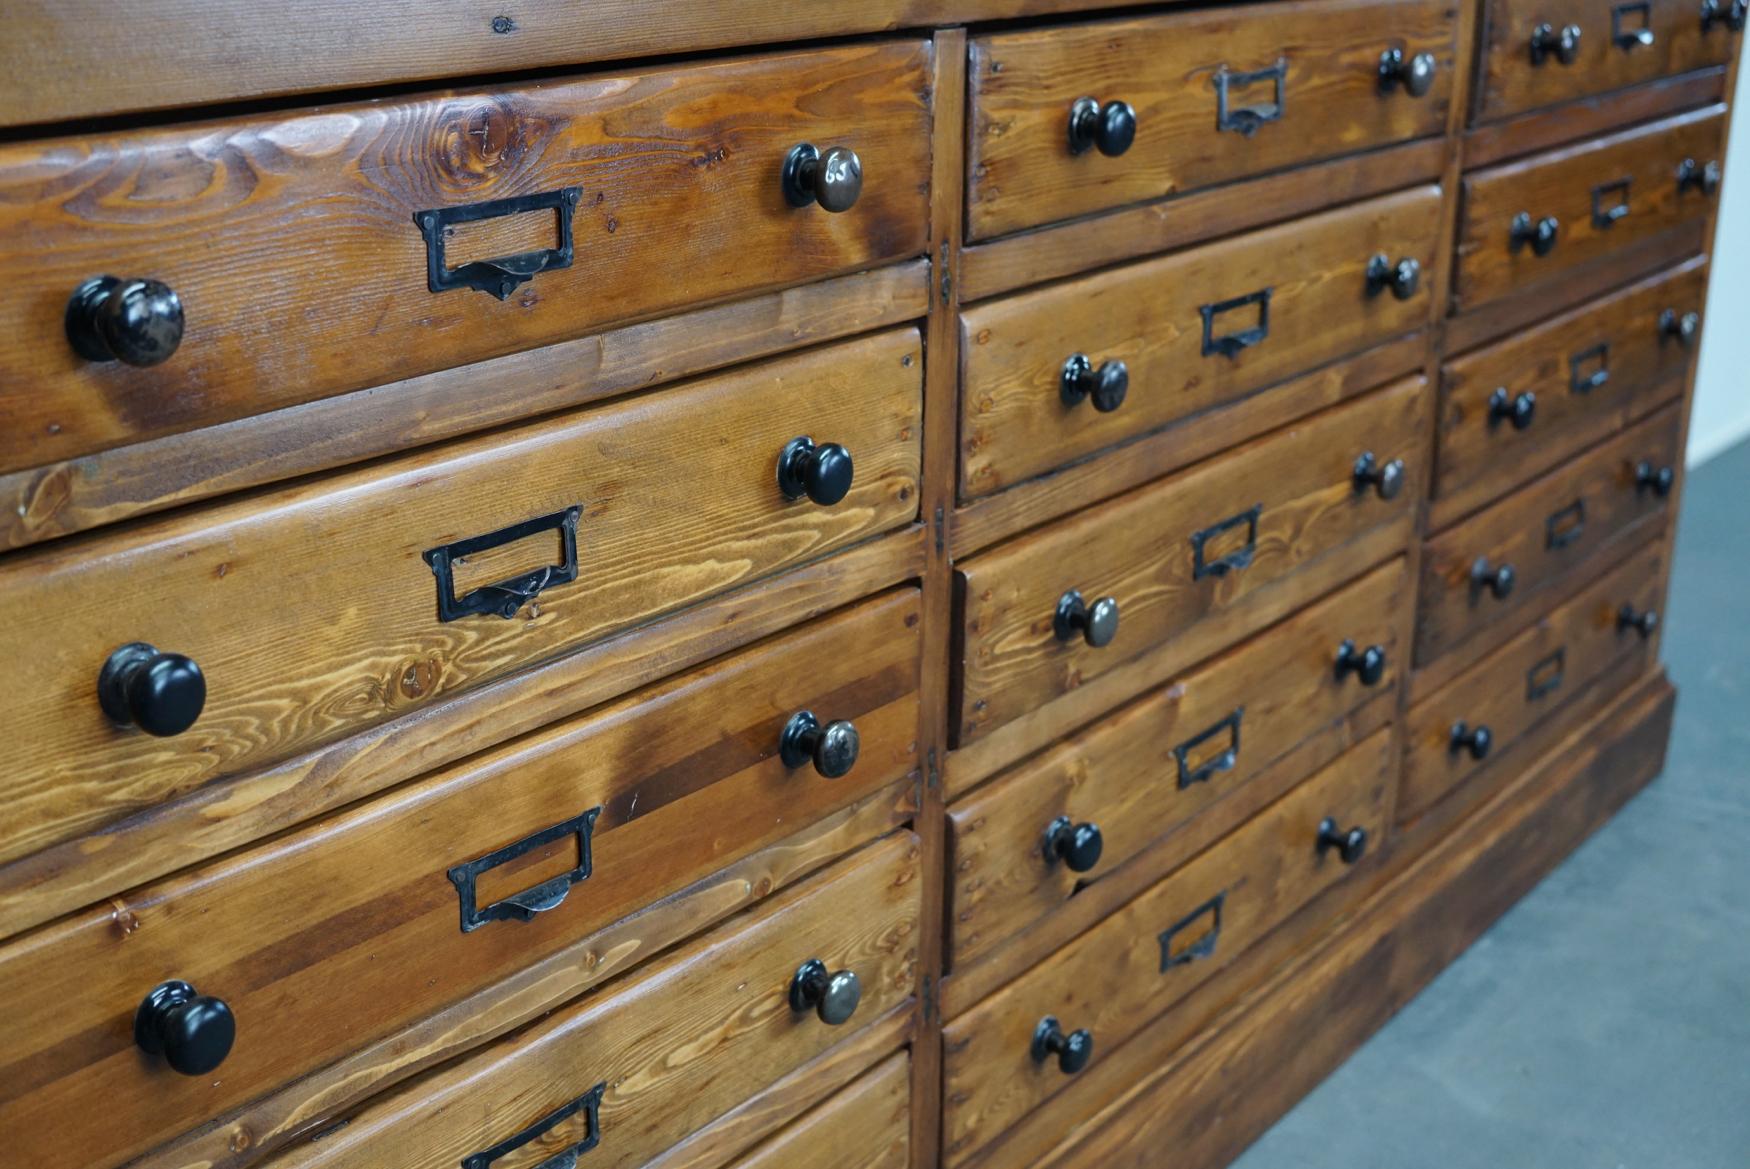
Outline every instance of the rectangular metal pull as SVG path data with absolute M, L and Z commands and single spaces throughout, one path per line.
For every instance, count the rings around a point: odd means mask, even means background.
M 1281 120 L 1284 111 L 1287 63 L 1285 56 L 1264 69 L 1248 72 L 1233 72 L 1224 64 L 1217 69 L 1213 82 L 1217 96 L 1217 132 L 1236 132 L 1249 139 L 1263 124 Z M 1231 103 L 1236 92 L 1259 82 L 1273 82 L 1273 100 L 1235 108 Z
M 1551 514 L 1546 521 L 1546 545 L 1549 550 L 1558 550 L 1568 547 L 1580 539 L 1583 534 L 1585 525 L 1585 499 L 1577 500 Z
M 528 922 L 536 915 L 556 907 L 564 900 L 572 886 L 588 878 L 592 871 L 591 846 L 594 824 L 604 808 L 597 806 L 573 818 L 552 826 L 478 859 L 449 868 L 447 875 L 458 890 L 462 933 L 468 933 L 491 921 L 510 919 Z M 571 870 L 483 908 L 476 906 L 476 882 L 480 875 L 565 836 L 576 836 L 578 861 Z
M 1198 580 L 1208 576 L 1219 577 L 1249 566 L 1256 552 L 1259 521 L 1263 504 L 1258 504 L 1249 509 L 1193 534 L 1190 538 L 1193 552 L 1193 579 Z M 1246 529 L 1244 542 L 1237 548 L 1210 559 L 1211 544 L 1225 534 L 1242 526 Z
M 1215 303 L 1202 305 L 1199 310 L 1202 317 L 1202 356 L 1218 354 L 1232 359 L 1245 349 L 1256 346 L 1267 338 L 1269 330 L 1269 311 L 1273 288 L 1267 287 L 1242 296 Z M 1218 336 L 1214 333 L 1215 320 L 1221 314 L 1252 305 L 1257 305 L 1257 320 L 1254 326 L 1237 332 Z
M 1570 387 L 1573 392 L 1587 393 L 1606 384 L 1609 379 L 1609 343 L 1605 342 L 1573 354 L 1570 358 Z M 1585 368 L 1595 364 L 1595 368 L 1588 373 Z
M 607 1085 L 599 1083 L 583 1095 L 560 1108 L 532 1126 L 496 1145 L 463 1158 L 461 1162 L 462 1169 L 487 1169 L 494 1162 L 539 1139 L 580 1112 L 584 1113 L 585 1133 L 582 1139 L 535 1165 L 531 1169 L 575 1169 L 580 1156 L 599 1145 L 600 1135 L 599 1106 Z
M 1173 748 L 1178 770 L 1178 787 L 1182 790 L 1200 782 L 1205 782 L 1218 773 L 1230 771 L 1236 766 L 1244 709 L 1243 705 L 1212 726 Z M 1229 737 L 1226 748 L 1194 764 L 1192 758 L 1194 752 L 1210 740 L 1224 734 Z
M 1220 934 L 1226 891 L 1224 890 L 1160 934 L 1159 939 L 1161 950 L 1160 972 L 1165 973 L 1172 969 L 1214 955 Z M 1206 923 L 1202 931 L 1175 948 L 1178 935 L 1201 923 Z
M 1652 46 L 1656 40 L 1656 35 L 1651 27 L 1651 0 L 1630 0 L 1613 6 L 1611 17 L 1611 41 L 1625 51 Z
M 572 216 L 581 196 L 580 187 L 568 187 L 556 191 L 415 212 L 413 219 L 424 235 L 427 250 L 429 291 L 435 294 L 461 288 L 472 288 L 490 293 L 502 301 L 518 287 L 541 272 L 570 267 L 574 259 Z M 511 256 L 467 263 L 453 269 L 446 264 L 446 231 L 455 225 L 549 209 L 556 213 L 557 245 Z
M 441 623 L 477 614 L 495 614 L 508 620 L 546 588 L 575 581 L 578 571 L 577 526 L 582 506 L 575 505 L 560 512 L 526 521 L 482 536 L 472 537 L 426 551 L 423 556 L 437 579 L 438 616 Z M 560 562 L 473 590 L 458 599 L 454 594 L 453 565 L 468 556 L 551 530 L 560 533 L 562 550 Z
M 1563 682 L 1565 670 L 1565 646 L 1533 665 L 1527 672 L 1527 701 L 1536 701 L 1559 688 Z
M 1600 229 L 1608 228 L 1630 212 L 1629 202 L 1631 182 L 1629 177 L 1595 185 L 1591 191 L 1591 216 L 1593 225 Z

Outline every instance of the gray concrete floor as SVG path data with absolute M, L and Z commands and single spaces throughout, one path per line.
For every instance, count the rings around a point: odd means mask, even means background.
M 1518 904 L 1404 1010 L 1237 1161 L 1234 1169 L 1742 1169 L 1750 1165 L 1750 445 L 1745 443 L 1693 470 L 1686 489 L 1662 648 L 1680 691 L 1674 736 L 1664 774 Z

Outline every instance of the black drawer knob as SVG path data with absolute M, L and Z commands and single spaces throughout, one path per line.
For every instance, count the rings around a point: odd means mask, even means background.
M 1511 594 L 1516 582 L 1516 574 L 1512 565 L 1507 563 L 1495 566 L 1485 557 L 1478 557 L 1472 564 L 1469 577 L 1474 592 L 1487 591 L 1498 600 L 1503 600 Z
M 1078 155 L 1095 148 L 1102 154 L 1113 158 L 1124 154 L 1134 142 L 1137 118 L 1134 108 L 1128 102 L 1114 101 L 1102 104 L 1092 97 L 1081 97 L 1071 104 L 1068 126 L 1068 140 L 1071 153 Z
M 1086 355 L 1077 352 L 1065 361 L 1060 378 L 1060 397 L 1066 406 L 1075 406 L 1085 399 L 1090 398 L 1095 409 L 1103 414 L 1113 412 L 1123 404 L 1128 390 L 1128 370 L 1125 362 L 1118 360 L 1103 361 L 1097 369 Z
M 1467 722 L 1461 720 L 1455 723 L 1451 729 L 1449 740 L 1449 752 L 1454 755 L 1467 750 L 1474 760 L 1480 761 L 1487 757 L 1492 746 L 1492 732 L 1487 725 L 1470 726 Z
M 1527 391 L 1511 396 L 1505 387 L 1498 387 L 1490 396 L 1487 403 L 1489 420 L 1491 427 L 1504 422 L 1510 423 L 1514 430 L 1523 431 L 1531 425 L 1535 418 L 1536 398 L 1534 393 Z
M 1699 313 L 1694 311 L 1679 313 L 1675 308 L 1667 308 L 1661 312 L 1657 323 L 1658 331 L 1661 337 L 1671 337 L 1676 339 L 1685 347 L 1692 347 L 1699 332 L 1700 320 Z
M 1582 35 L 1582 29 L 1577 24 L 1567 24 L 1558 28 L 1546 22 L 1535 27 L 1530 40 L 1530 60 L 1533 65 L 1541 65 L 1552 55 L 1563 65 L 1572 64 L 1576 58 Z
M 854 472 L 852 457 L 845 447 L 836 443 L 817 445 L 809 436 L 792 439 L 781 451 L 778 462 L 777 481 L 782 494 L 789 500 L 796 500 L 805 496 L 815 503 L 825 507 L 837 504 L 847 495 L 852 485 Z
M 1719 161 L 1711 161 L 1702 165 L 1692 158 L 1684 158 L 1678 167 L 1676 174 L 1677 189 L 1679 193 L 1692 189 L 1698 190 L 1706 196 L 1713 196 L 1718 191 L 1721 180 L 1721 167 Z
M 1660 619 L 1657 610 L 1652 609 L 1637 611 L 1632 604 L 1625 603 L 1620 607 L 1617 617 L 1617 628 L 1619 632 L 1632 628 L 1644 639 L 1650 638 L 1658 629 Z
M 1046 1016 L 1037 1024 L 1031 1047 L 1032 1058 L 1037 1062 L 1043 1063 L 1055 1056 L 1060 1070 L 1067 1075 L 1076 1074 L 1086 1067 L 1093 1054 L 1093 1036 L 1087 1029 L 1079 1029 L 1065 1034 L 1054 1016 Z
M 1334 818 L 1326 817 L 1318 824 L 1317 847 L 1320 855 L 1335 848 L 1341 861 L 1347 865 L 1353 865 L 1364 857 L 1370 836 L 1364 827 L 1356 826 L 1346 830 L 1341 829 Z
M 1704 33 L 1710 32 L 1715 24 L 1723 24 L 1729 31 L 1736 32 L 1742 31 L 1745 26 L 1747 12 L 1750 12 L 1750 0 L 1734 0 L 1729 4 L 1723 4 L 1718 0 L 1702 0 L 1701 11 L 1701 28 Z
M 180 654 L 161 652 L 148 643 L 138 642 L 122 646 L 110 655 L 99 673 L 98 696 L 101 708 L 111 720 L 121 725 L 135 725 L 150 735 L 164 737 L 173 736 L 188 730 L 201 714 L 206 696 L 206 684 L 201 669 L 192 659 Z
M 235 1019 L 228 1005 L 221 999 L 199 995 L 187 981 L 171 980 L 154 987 L 137 1009 L 134 1022 L 135 1044 L 152 1055 L 162 1054 L 173 1071 L 190 1076 L 205 1075 L 217 1069 L 232 1049 L 235 1037 Z
M 1118 631 L 1119 611 L 1117 600 L 1109 596 L 1096 599 L 1091 606 L 1086 603 L 1079 591 L 1071 590 L 1062 594 L 1054 615 L 1054 633 L 1059 640 L 1069 641 L 1080 635 L 1090 647 L 1100 648 L 1110 644 Z
M 1369 451 L 1358 456 L 1352 468 L 1352 481 L 1356 492 L 1364 492 L 1371 486 L 1382 500 L 1392 500 L 1401 493 L 1406 478 L 1406 469 L 1403 460 L 1395 458 L 1380 464 L 1373 452 Z
M 1055 818 L 1048 827 L 1045 836 L 1045 854 L 1048 860 L 1060 861 L 1073 873 L 1086 873 L 1098 865 L 1103 849 L 1103 836 L 1099 827 L 1091 822 L 1075 823 L 1066 815 Z
M 811 711 L 796 712 L 788 721 L 780 738 L 780 757 L 786 767 L 796 769 L 811 761 L 818 774 L 829 779 L 839 778 L 849 773 L 857 762 L 860 748 L 860 737 L 851 721 L 840 720 L 822 725 Z
M 1432 53 L 1423 52 L 1407 57 L 1401 47 L 1384 50 L 1379 58 L 1378 69 L 1381 90 L 1388 92 L 1401 85 L 1405 92 L 1414 98 L 1424 96 L 1431 88 L 1437 72 L 1437 61 Z
M 174 354 L 183 336 L 185 315 L 178 295 L 167 285 L 151 279 L 122 279 L 105 275 L 86 281 L 74 292 L 63 319 L 68 340 L 78 355 L 96 363 L 117 360 L 129 365 L 144 367 L 159 364 Z
M 1394 264 L 1384 252 L 1374 254 L 1370 259 L 1365 273 L 1367 294 L 1372 297 L 1388 287 L 1396 299 L 1407 300 L 1414 296 L 1419 287 L 1421 268 L 1419 260 L 1409 257 L 1400 259 Z
M 860 1003 L 860 982 L 853 970 L 830 971 L 820 959 L 810 959 L 797 969 L 790 984 L 789 999 L 792 1009 L 798 1013 L 814 1011 L 822 1022 L 830 1026 L 840 1026 L 851 1018 Z
M 791 206 L 801 208 L 815 202 L 826 211 L 836 213 L 849 210 L 859 199 L 863 181 L 860 159 L 854 151 L 842 146 L 833 146 L 822 152 L 812 144 L 802 143 L 792 148 L 784 160 L 781 179 L 784 195 Z
M 1510 224 L 1509 235 L 1509 251 L 1517 251 L 1528 244 L 1534 255 L 1540 257 L 1547 256 L 1556 246 L 1559 236 L 1559 220 L 1553 216 L 1546 216 L 1534 220 L 1528 211 L 1515 214 Z
M 1384 647 L 1375 644 L 1359 650 L 1354 640 L 1346 639 L 1340 644 L 1335 657 L 1335 673 L 1338 680 L 1342 680 L 1352 672 L 1364 686 L 1375 686 L 1383 677 L 1387 664 L 1387 657 Z
M 1669 495 L 1674 485 L 1675 475 L 1674 469 L 1669 466 L 1657 467 L 1649 461 L 1644 460 L 1637 463 L 1634 469 L 1636 492 L 1640 493 L 1649 491 L 1658 497 L 1663 498 Z

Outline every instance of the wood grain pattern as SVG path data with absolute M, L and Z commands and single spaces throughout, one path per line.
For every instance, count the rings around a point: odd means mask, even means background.
M 926 242 L 929 45 L 913 42 L 844 46 L 639 74 L 450 93 L 236 121 L 0 146 L 0 271 L 11 292 L 0 309 L 0 472 L 27 468 L 553 342 L 683 307 L 920 255 Z M 575 260 L 569 268 L 541 273 L 503 302 L 473 289 L 429 293 L 426 248 L 415 213 L 573 187 L 583 190 L 574 218 Z M 83 361 L 66 342 L 62 315 L 74 287 L 101 273 L 161 280 L 180 293 L 188 325 L 179 351 L 164 364 L 144 369 Z M 788 206 L 778 181 L 786 152 L 803 141 L 852 146 L 864 163 L 863 196 L 845 215 Z
M 1680 471 L 1682 459 L 1675 446 L 1680 411 L 1669 406 L 1596 448 L 1517 490 L 1499 503 L 1428 540 L 1424 549 L 1415 653 L 1418 669 L 1451 651 L 1472 662 L 1491 646 L 1477 634 L 1489 627 L 1510 627 L 1540 590 L 1579 578 L 1580 566 L 1608 548 L 1636 543 L 1640 533 L 1662 522 L 1667 510 L 1664 498 L 1636 487 L 1634 467 L 1641 460 Z M 1484 557 L 1492 568 L 1510 564 L 1516 579 L 1510 592 L 1502 598 L 1472 582 L 1472 565 Z
M 1739 38 L 1718 21 L 1704 33 L 1697 5 L 1683 0 L 1646 0 L 1647 12 L 1630 11 L 1613 25 L 1613 11 L 1621 7 L 1617 0 L 1488 0 L 1485 40 L 1480 47 L 1479 80 L 1475 97 L 1475 119 L 1485 121 L 1707 67 L 1721 66 L 1733 58 Z M 1582 32 L 1574 62 L 1565 65 L 1551 55 L 1538 65 L 1532 62 L 1530 47 L 1533 30 L 1546 23 L 1558 28 L 1575 23 Z M 1628 32 L 1645 28 L 1655 36 L 1651 45 L 1613 40 L 1613 32 Z
M 1471 128 L 1462 135 L 1462 155 L 1468 167 L 1487 166 L 1536 151 L 1561 146 L 1583 137 L 1607 133 L 1629 124 L 1661 118 L 1688 109 L 1722 102 L 1729 96 L 1725 67 L 1715 67 L 1541 110 Z
M 801 1165 L 813 1169 L 906 1169 L 910 1167 L 909 1113 L 911 1106 L 909 1059 L 904 1054 L 891 1057 L 856 1083 L 836 1095 L 733 1165 L 735 1169 L 792 1169 Z
M 1595 260 L 1708 218 L 1716 200 L 1696 189 L 1678 192 L 1677 167 L 1687 157 L 1703 163 L 1721 158 L 1723 107 L 1714 106 L 1576 145 L 1563 151 L 1469 174 L 1465 179 L 1455 277 L 1456 309 L 1466 311 L 1517 290 L 1549 284 Z M 1558 242 L 1548 254 L 1539 257 L 1529 245 L 1511 247 L 1509 225 L 1521 211 L 1535 219 L 1554 216 L 1559 222 Z M 1595 201 L 1607 210 L 1626 198 L 1630 212 L 1615 222 L 1594 220 Z M 1595 196 L 1595 189 L 1627 181 L 1626 196 L 1611 193 Z M 1666 264 L 1690 253 L 1672 247 L 1660 257 Z
M 1094 1035 L 1095 1062 L 1197 986 L 1219 976 L 1236 955 L 1319 892 L 1355 870 L 1315 845 L 1319 820 L 1329 815 L 1345 826 L 1359 824 L 1383 839 L 1390 822 L 1393 785 L 1390 734 L 1381 733 L 1353 750 L 1207 852 L 1109 918 L 1065 950 L 947 1026 L 945 1040 L 945 1165 L 961 1165 L 1016 1117 L 1039 1108 L 1070 1080 L 1052 1062 L 1036 1063 L 1029 1052 L 1033 1030 L 1044 1015 L 1059 1017 L 1065 1029 L 1086 1028 Z M 1188 944 L 1214 932 L 1214 945 L 1206 955 L 1169 963 L 1169 957 L 1184 958 Z M 1209 905 L 1221 896 L 1219 915 Z
M 1054 525 L 967 561 L 959 568 L 962 639 L 956 724 L 960 746 L 1037 709 L 1276 581 L 1382 527 L 1408 532 L 1411 500 L 1419 488 L 1421 469 L 1411 466 L 1403 492 L 1390 502 L 1356 489 L 1351 472 L 1357 456 L 1371 449 L 1382 462 L 1411 447 L 1427 416 L 1422 383 L 1405 382 L 1254 441 L 1209 464 L 1160 481 L 1089 513 Z M 1113 644 L 1096 650 L 1079 639 L 1061 642 L 1053 633 L 1053 616 L 1062 593 L 1077 588 L 1087 599 L 1114 596 L 1120 605 L 1120 630 Z M 1194 536 L 1241 515 L 1243 521 L 1210 538 L 1203 559 L 1209 563 L 1244 550 L 1249 526 L 1242 517 L 1259 507 L 1249 563 L 1224 574 L 1195 574 Z
M 960 498 L 985 496 L 1121 441 L 1226 405 L 1271 383 L 1418 328 L 1427 315 L 1425 290 L 1440 278 L 1434 244 L 1441 197 L 1438 187 L 1423 187 L 1131 266 L 974 307 L 962 314 Z M 1259 343 L 1232 356 L 1208 350 L 1203 309 L 1263 289 L 1270 290 L 1268 333 Z M 1101 412 L 1088 400 L 1066 405 L 1059 388 L 1065 360 L 1079 352 L 1097 366 L 1122 361 L 1128 370 L 1129 392 L 1117 410 Z M 1407 299 L 1368 291 L 1366 268 L 1375 254 L 1414 259 L 1422 266 L 1423 290 Z M 1250 325 L 1256 308 L 1221 315 L 1211 327 L 1218 336 Z
M 1402 560 L 1374 572 L 1222 655 L 1182 674 L 983 788 L 951 809 L 949 945 L 957 970 L 1087 891 L 1164 836 L 1178 831 L 1266 773 L 1299 743 L 1378 694 L 1396 689 L 1399 613 L 1412 599 Z M 1098 867 L 1076 874 L 1044 855 L 1040 844 L 1047 825 L 1060 815 L 1099 826 L 1104 842 Z M 1383 650 L 1388 669 L 1371 688 L 1332 669 L 1337 646 L 1346 639 Z M 1237 742 L 1232 765 L 1203 781 L 1185 783 L 1184 775 Z M 1187 745 L 1238 712 L 1237 728 L 1194 746 Z
M 971 42 L 968 213 L 971 237 L 985 238 L 1341 154 L 1441 133 L 1453 75 L 1454 5 L 1446 0 L 1292 0 L 1274 6 L 1266 21 L 1245 10 L 1213 9 L 1144 18 L 992 34 Z M 1239 75 L 1271 66 L 1287 62 L 1281 117 L 1250 134 L 1217 129 L 1217 80 L 1223 69 Z M 1129 102 L 1137 114 L 1135 143 L 1120 157 L 1071 153 L 1066 134 L 1071 103 L 1087 96 Z M 1432 89 L 1420 98 L 1380 89 L 1379 54 L 1390 47 L 1435 54 L 1438 72 Z M 1230 109 L 1274 100 L 1270 83 L 1231 84 Z
M 0 857 L 15 857 L 228 774 L 272 763 L 594 639 L 905 523 L 917 510 L 921 354 L 917 332 L 902 329 L 504 433 L 483 436 L 335 477 L 86 540 L 58 543 L 0 564 L 0 596 L 21 619 L 0 632 L 0 656 L 16 664 L 21 686 L 41 699 L 18 708 L 0 727 L 15 744 L 23 775 L 8 788 L 12 811 Z M 425 550 L 580 505 L 578 579 L 546 590 L 513 621 L 483 614 L 441 624 Z M 137 639 L 195 658 L 208 678 L 207 708 L 191 730 L 169 740 L 111 727 L 94 700 L 95 673 L 115 646 Z M 845 444 L 856 459 L 856 482 L 836 507 L 786 501 L 773 478 L 778 451 L 798 433 Z M 515 564 L 493 563 L 475 585 L 556 562 L 558 540 L 552 533 L 507 547 Z M 38 637 L 33 612 L 63 632 L 51 642 Z

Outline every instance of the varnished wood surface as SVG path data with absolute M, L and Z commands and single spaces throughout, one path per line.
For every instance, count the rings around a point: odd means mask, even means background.
M 911 1104 L 909 1061 L 905 1055 L 896 1055 L 734 1164 L 734 1169 L 910 1169 L 909 1115 Z
M 1728 98 L 1727 67 L 1714 67 L 1540 110 L 1474 127 L 1465 132 L 1461 140 L 1463 158 L 1468 167 L 1487 166 L 1536 151 L 1554 148 L 1588 136 L 1607 133 L 1625 126 L 1724 101 Z
M 1411 331 L 1427 317 L 1426 293 L 1441 276 L 1434 245 L 1441 191 L 1422 187 L 1191 250 L 974 307 L 962 314 L 960 494 L 963 500 L 987 495 L 1118 442 L 1223 406 L 1263 386 Z M 1203 308 L 1269 289 L 1268 332 L 1261 342 L 1232 356 L 1206 349 Z M 1087 398 L 1072 406 L 1063 400 L 1059 386 L 1065 361 L 1079 352 L 1096 367 L 1123 361 L 1128 371 L 1128 393 L 1118 409 L 1102 413 Z M 1409 299 L 1368 291 L 1366 271 L 1376 253 L 1420 263 L 1423 283 Z M 1259 309 L 1245 306 L 1216 315 L 1210 329 L 1220 337 L 1253 326 Z
M 0 274 L 10 293 L 0 305 L 0 472 L 23 469 L 574 337 L 607 325 L 919 255 L 925 246 L 929 141 L 928 44 L 916 41 L 845 46 L 649 72 L 399 99 L 287 115 L 0 145 Z M 428 291 L 426 245 L 416 213 L 579 187 L 572 266 L 540 273 L 503 301 L 477 290 Z M 180 349 L 165 363 L 145 369 L 82 360 L 66 341 L 62 316 L 74 288 L 98 274 L 160 279 L 180 294 L 187 324 Z M 843 215 L 787 205 L 779 179 L 786 153 L 799 142 L 853 147 L 865 168 L 861 199 Z M 452 256 L 452 263 L 556 245 L 552 221 L 537 232 L 525 214 L 512 241 Z
M 393 462 L 80 541 L 61 542 L 0 564 L 0 598 L 18 618 L 0 632 L 0 657 L 14 664 L 22 689 L 37 696 L 0 722 L 20 766 L 0 857 L 16 857 L 230 773 L 272 763 L 649 618 L 903 524 L 917 513 L 921 351 L 916 331 L 899 330 L 401 458 Z M 545 590 L 512 621 L 486 614 L 439 622 L 436 580 L 423 552 L 579 506 L 577 580 Z M 190 731 L 160 740 L 110 726 L 94 698 L 97 672 L 116 645 L 139 640 L 195 658 L 207 678 L 207 707 Z M 857 463 L 851 493 L 831 508 L 783 498 L 774 476 L 779 451 L 797 434 L 846 445 Z M 557 562 L 559 539 L 550 531 L 481 558 L 456 593 Z M 33 612 L 60 630 L 52 641 L 37 636 Z
M 970 66 L 968 214 L 972 238 L 988 238 L 1062 219 L 1441 132 L 1454 71 L 1453 44 L 1454 6 L 1447 0 L 1292 0 L 1273 6 L 1267 20 L 1244 8 L 1210 8 L 1144 18 L 998 33 L 973 39 Z M 1287 62 L 1281 116 L 1249 134 L 1217 128 L 1217 80 L 1220 73 L 1245 74 L 1277 65 Z M 1135 142 L 1120 156 L 1070 152 L 1067 130 L 1071 103 L 1090 94 L 1102 103 L 1125 100 L 1135 110 Z M 1420 98 L 1380 88 L 1378 57 L 1388 47 L 1434 54 L 1438 70 L 1431 90 Z M 1272 81 L 1230 84 L 1228 111 L 1274 101 Z

